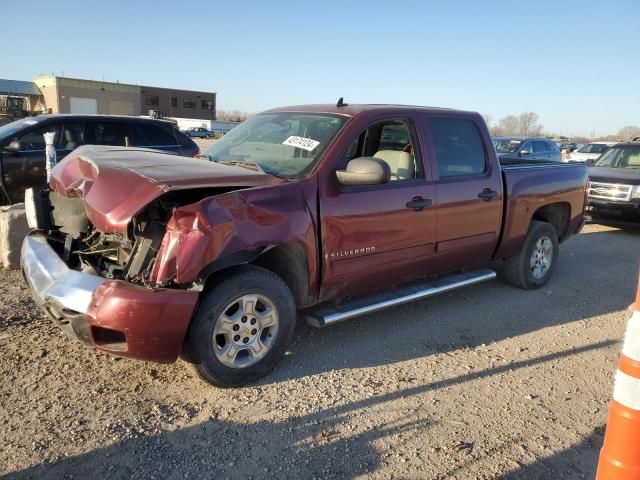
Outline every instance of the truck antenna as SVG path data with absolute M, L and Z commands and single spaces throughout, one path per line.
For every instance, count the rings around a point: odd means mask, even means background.
M 344 101 L 343 97 L 340 97 L 336 105 L 339 109 L 339 107 L 344 107 L 349 105 L 346 103 L 344 103 Z

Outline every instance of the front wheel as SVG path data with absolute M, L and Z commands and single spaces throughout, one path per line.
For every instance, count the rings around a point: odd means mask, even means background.
M 283 355 L 292 337 L 295 326 L 296 312 L 292 294 L 284 282 L 269 270 L 253 266 L 243 266 L 231 272 L 212 288 L 204 293 L 202 300 L 192 320 L 184 345 L 185 357 L 191 362 L 200 377 L 211 384 L 222 387 L 236 387 L 255 381 L 268 373 Z
M 531 224 L 520 251 L 517 255 L 504 261 L 498 271 L 508 283 L 523 289 L 536 289 L 545 285 L 555 269 L 559 251 L 559 245 L 557 233 L 553 225 L 546 222 L 533 220 Z

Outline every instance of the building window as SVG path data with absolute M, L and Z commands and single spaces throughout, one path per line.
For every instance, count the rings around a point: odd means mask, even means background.
M 201 103 L 201 109 L 212 110 L 213 110 L 213 101 L 209 100 L 202 100 Z
M 177 108 L 178 104 L 178 98 L 172 96 L 171 99 L 171 107 L 173 108 Z
M 145 95 L 145 105 L 150 106 L 159 106 L 159 96 L 155 95 Z
M 183 102 L 183 107 L 186 108 L 191 109 L 195 109 L 196 107 L 196 101 L 192 99 L 184 99 Z

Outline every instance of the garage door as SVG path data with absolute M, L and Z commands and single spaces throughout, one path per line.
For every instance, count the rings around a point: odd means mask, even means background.
M 133 115 L 133 105 L 131 102 L 118 100 L 109 100 L 108 104 L 109 114 L 118 115 Z
M 79 114 L 97 114 L 97 99 L 91 98 L 74 97 L 70 97 L 70 113 Z

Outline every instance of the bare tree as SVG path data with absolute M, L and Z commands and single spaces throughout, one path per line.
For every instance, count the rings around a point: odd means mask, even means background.
M 519 115 L 518 120 L 518 135 L 525 136 L 540 136 L 543 127 L 537 123 L 538 119 L 538 115 L 533 112 L 524 112 Z
M 501 135 L 518 135 L 519 129 L 519 122 L 518 118 L 512 115 L 509 115 L 500 119 L 498 125 Z
M 640 137 L 640 127 L 636 126 L 625 126 L 618 131 L 618 136 L 622 137 L 623 139 L 628 140 L 638 137 Z
M 216 119 L 219 121 L 226 121 L 241 122 L 254 115 L 253 114 L 236 110 L 218 110 L 216 113 Z
M 533 112 L 524 112 L 517 116 L 509 115 L 504 117 L 499 120 L 497 124 L 489 124 L 492 119 L 489 115 L 484 115 L 485 121 L 489 120 L 488 122 L 490 130 L 491 136 L 542 136 L 543 126 L 538 123 L 538 115 Z

